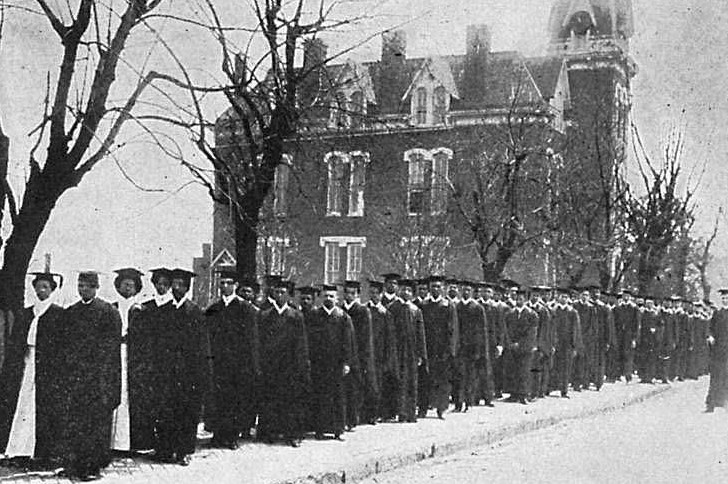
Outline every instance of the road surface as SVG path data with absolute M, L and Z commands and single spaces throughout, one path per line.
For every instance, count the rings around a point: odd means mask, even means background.
M 728 413 L 719 408 L 712 414 L 703 413 L 708 381 L 706 377 L 697 385 L 677 385 L 671 391 L 620 411 L 580 420 L 565 422 L 554 427 L 522 435 L 486 448 L 480 448 L 429 461 L 370 478 L 365 484 L 409 484 L 556 483 L 728 483 Z

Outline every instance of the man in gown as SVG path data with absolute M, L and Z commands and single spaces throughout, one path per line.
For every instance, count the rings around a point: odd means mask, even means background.
M 369 300 L 367 304 L 372 317 L 372 324 L 376 378 L 379 383 L 380 392 L 379 407 L 376 416 L 384 420 L 390 420 L 397 416 L 397 391 L 399 379 L 398 373 L 399 369 L 396 347 L 396 331 L 391 313 L 381 304 L 381 297 L 383 286 L 381 282 L 375 281 L 369 281 Z
M 59 348 L 58 361 L 64 362 L 62 384 L 67 396 L 68 413 L 63 428 L 65 471 L 70 477 L 88 480 L 100 478 L 100 469 L 109 464 L 111 459 L 110 448 L 113 413 L 120 401 L 121 389 L 121 362 L 119 349 L 121 344 L 121 320 L 118 311 L 109 303 L 98 298 L 99 278 L 96 272 L 81 272 L 78 278 L 78 290 L 81 300 L 65 310 L 64 343 L 63 348 Z
M 7 347 L 7 357 L 0 373 L 0 452 L 12 459 L 34 458 L 42 465 L 58 455 L 56 443 L 60 433 L 59 423 L 64 414 L 62 402 L 58 397 L 60 393 L 57 354 L 55 349 L 60 337 L 63 309 L 54 303 L 51 296 L 58 286 L 56 276 L 62 280 L 62 276 L 50 273 L 33 273 L 34 279 L 32 284 L 38 300 L 34 306 L 25 309 L 15 323 Z
M 206 322 L 211 351 L 213 407 L 210 417 L 214 445 L 233 449 L 237 448 L 237 440 L 240 434 L 245 438 L 249 438 L 251 429 L 255 424 L 256 413 L 255 402 L 255 382 L 259 370 L 258 347 L 258 310 L 253 304 L 241 298 L 236 294 L 237 286 L 237 274 L 233 271 L 220 271 L 219 276 L 221 299 L 210 306 L 206 312 Z
M 175 269 L 170 272 L 173 301 L 168 317 L 159 320 L 159 332 L 157 361 L 156 365 L 159 399 L 156 432 L 155 458 L 161 462 L 174 463 L 184 466 L 190 463 L 190 455 L 194 453 L 203 395 L 208 386 L 208 366 L 206 360 L 203 315 L 201 310 L 189 298 L 190 283 L 194 273 L 181 269 Z
M 136 299 L 136 295 L 142 290 L 142 277 L 143 273 L 133 268 L 125 268 L 114 271 L 117 275 L 114 281 L 115 288 L 121 299 L 113 304 L 118 311 L 121 319 L 121 345 L 120 349 L 121 367 L 121 389 L 120 402 L 114 413 L 111 444 L 113 450 L 123 452 L 130 452 L 132 448 L 132 431 L 130 421 L 129 385 L 136 383 L 130 380 L 128 370 L 128 333 L 131 320 L 140 316 L 141 306 Z
M 306 426 L 306 394 L 310 384 L 310 367 L 308 341 L 302 313 L 289 305 L 289 291 L 291 284 L 287 281 L 280 279 L 270 279 L 270 297 L 260 315 L 259 323 L 261 372 L 259 390 L 259 411 L 258 436 L 264 440 L 271 442 L 282 440 L 294 447 L 298 447 Z
M 706 412 L 710 413 L 713 412 L 715 407 L 725 407 L 728 400 L 728 289 L 722 289 L 718 291 L 721 297 L 721 307 L 714 312 L 710 322 L 710 330 L 708 338 L 708 342 L 711 348 L 710 355 L 710 382 L 709 391 L 706 400 Z
M 346 427 L 346 408 L 348 403 L 346 397 L 345 378 L 351 371 L 353 328 L 351 320 L 347 313 L 336 305 L 337 291 L 335 286 L 323 285 L 323 302 L 321 306 L 308 311 L 306 322 L 311 364 L 310 413 L 312 425 L 317 439 L 323 439 L 325 434 L 331 434 L 338 440 Z

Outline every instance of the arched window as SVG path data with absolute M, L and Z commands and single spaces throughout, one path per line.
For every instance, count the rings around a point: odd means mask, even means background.
M 344 190 L 343 186 L 345 175 L 345 165 L 347 161 L 345 153 L 331 153 L 326 156 L 325 161 L 327 165 L 328 178 L 327 189 L 327 207 L 326 212 L 327 216 L 341 216 L 342 212 Z
M 405 160 L 408 164 L 407 206 L 409 215 L 422 215 L 425 211 L 425 194 L 426 190 L 425 179 L 426 170 L 428 169 L 429 160 L 425 156 L 426 152 L 422 150 L 412 150 L 405 153 Z

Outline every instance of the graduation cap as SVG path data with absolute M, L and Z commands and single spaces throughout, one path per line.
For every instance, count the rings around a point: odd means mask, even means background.
M 402 277 L 401 275 L 397 273 L 392 272 L 390 273 L 386 273 L 381 275 L 381 277 L 383 277 L 385 282 L 396 281 L 394 282 L 398 281 L 403 278 Z
M 170 271 L 170 277 L 172 281 L 176 279 L 184 281 L 187 286 L 189 286 L 192 278 L 196 277 L 196 273 L 180 268 L 176 268 Z
M 95 271 L 80 271 L 78 277 L 78 282 L 84 282 L 90 284 L 94 287 L 99 287 L 99 272 Z
M 236 269 L 232 268 L 220 268 L 216 270 L 216 272 L 220 279 L 231 279 L 236 282 L 238 282 L 239 277 Z
M 127 279 L 133 281 L 136 287 L 136 291 L 140 292 L 142 288 L 142 277 L 144 273 L 135 268 L 122 268 L 113 271 L 117 274 L 117 276 L 114 281 L 114 285 L 117 290 L 121 287 L 121 282 Z
M 156 284 L 159 280 L 160 277 L 164 277 L 171 280 L 171 270 L 167 268 L 161 267 L 159 268 L 152 269 L 149 271 L 152 275 L 151 280 L 153 284 Z
M 374 288 L 380 290 L 378 291 L 382 291 L 384 286 L 384 283 L 380 281 L 374 280 L 368 280 L 368 284 L 370 288 Z
M 461 281 L 457 279 L 452 277 L 449 277 L 445 279 L 445 283 L 448 285 L 458 285 L 462 282 Z
M 337 291 L 338 289 L 336 285 L 332 284 L 322 284 L 321 286 L 321 290 L 325 292 L 326 291 Z
M 446 282 L 447 280 L 444 276 L 440 275 L 432 275 L 427 278 L 428 283 L 437 282 Z
M 417 279 L 416 282 L 419 285 L 427 285 L 429 282 L 429 278 L 419 278 L 421 279 Z
M 509 279 L 501 279 L 500 284 L 501 282 L 501 286 L 507 289 L 519 288 L 520 284 L 517 282 L 513 280 Z
M 722 288 L 717 291 L 720 295 L 723 295 L 728 294 L 728 288 Z
M 354 288 L 358 290 L 362 289 L 361 288 L 361 283 L 358 281 L 352 280 L 348 280 L 344 282 L 343 287 L 346 288 Z
M 417 280 L 409 279 L 402 279 L 398 282 L 400 286 L 408 287 L 414 290 L 416 289 L 418 283 Z
M 280 284 L 286 285 L 281 275 L 266 275 L 265 277 L 265 281 L 266 285 L 270 288 L 275 287 L 280 287 Z
M 255 292 L 259 291 L 260 286 L 256 280 L 251 278 L 243 278 L 238 281 L 239 283 L 239 287 L 242 288 L 250 288 Z
M 296 290 L 302 295 L 318 296 L 319 292 L 320 292 L 318 288 L 311 286 L 301 286 L 303 287 L 298 287 Z
M 477 287 L 477 283 L 474 282 L 469 280 L 464 279 L 460 281 L 460 285 L 462 286 L 473 287 Z
M 572 291 L 571 289 L 567 287 L 562 286 L 555 289 L 558 294 L 562 294 L 569 295 L 573 292 Z
M 64 277 L 60 274 L 48 272 L 32 272 L 28 274 L 35 277 L 32 282 L 33 287 L 37 282 L 44 281 L 49 282 L 50 285 L 53 291 L 58 287 L 63 287 Z M 56 282 L 56 278 L 58 278 L 58 282 Z
M 633 291 L 627 288 L 620 290 L 619 293 L 621 295 L 630 295 L 630 296 L 634 295 Z

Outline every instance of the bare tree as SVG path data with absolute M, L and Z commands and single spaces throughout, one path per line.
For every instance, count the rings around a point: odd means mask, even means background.
M 706 238 L 697 240 L 696 245 L 694 249 L 695 253 L 695 259 L 693 263 L 699 273 L 700 287 L 702 291 L 702 298 L 707 301 L 710 297 L 711 291 L 711 286 L 708 277 L 707 270 L 713 258 L 711 251 L 712 246 L 719 232 L 721 218 L 723 214 L 722 206 L 718 211 L 711 234 Z
M 639 292 L 650 290 L 659 272 L 664 266 L 664 262 L 668 249 L 682 232 L 689 231 L 694 222 L 694 211 L 693 198 L 697 184 L 690 186 L 690 179 L 683 195 L 678 193 L 685 165 L 683 160 L 684 150 L 684 134 L 680 128 L 672 128 L 664 143 L 662 164 L 656 163 L 648 153 L 643 144 L 636 127 L 632 125 L 635 138 L 634 149 L 645 195 L 638 196 L 631 187 L 624 201 L 625 225 L 632 247 L 631 251 L 625 251 L 622 266 L 623 273 L 630 268 L 634 271 Z
M 20 192 L 19 186 L 12 189 L 8 179 L 7 140 L 3 140 L 0 161 L 0 207 L 9 207 L 0 216 L 0 225 L 12 227 L 7 238 L 0 241 L 3 251 L 3 264 L 0 270 L 0 309 L 7 310 L 22 307 L 25 275 L 38 241 L 59 199 L 66 191 L 77 186 L 88 173 L 114 149 L 116 140 L 125 122 L 133 117 L 131 112 L 145 89 L 159 76 L 153 72 L 141 77 L 121 105 L 114 105 L 109 94 L 116 80 L 122 56 L 133 31 L 146 22 L 146 18 L 162 0 L 130 0 L 118 11 L 93 0 L 81 0 L 68 3 L 68 12 L 60 12 L 45 0 L 36 0 L 36 10 L 21 5 L 20 11 L 32 11 L 45 17 L 62 48 L 57 74 L 48 74 L 43 113 L 39 113 L 39 123 L 31 133 L 37 140 L 28 154 L 28 171 L 21 197 L 15 195 Z M 43 146 L 46 153 L 44 157 L 37 154 Z M 4 113 L 7 120 L 11 113 Z
M 301 131 L 302 120 L 309 115 L 315 117 L 329 107 L 329 100 L 321 97 L 336 81 L 327 77 L 325 66 L 354 47 L 348 48 L 329 56 L 318 37 L 324 33 L 356 22 L 362 17 L 345 16 L 337 20 L 335 13 L 344 2 L 320 0 L 313 11 L 307 11 L 307 1 L 284 2 L 280 0 L 252 0 L 256 26 L 249 32 L 248 47 L 237 50 L 222 25 L 212 2 L 207 2 L 213 21 L 212 28 L 222 52 L 222 68 L 227 84 L 218 88 L 197 87 L 185 82 L 177 83 L 197 95 L 206 92 L 223 92 L 229 104 L 228 116 L 218 123 L 217 145 L 208 142 L 202 120 L 195 141 L 198 148 L 212 165 L 215 173 L 215 180 L 210 180 L 202 167 L 184 162 L 196 178 L 206 184 L 210 195 L 216 202 L 230 207 L 235 227 L 234 239 L 238 273 L 247 277 L 255 277 L 257 269 L 256 250 L 261 228 L 261 212 L 274 184 L 276 168 L 284 162 L 287 146 Z M 296 58 L 304 42 L 310 45 L 302 67 L 297 67 Z M 264 43 L 263 54 L 252 58 L 249 49 L 257 41 Z

